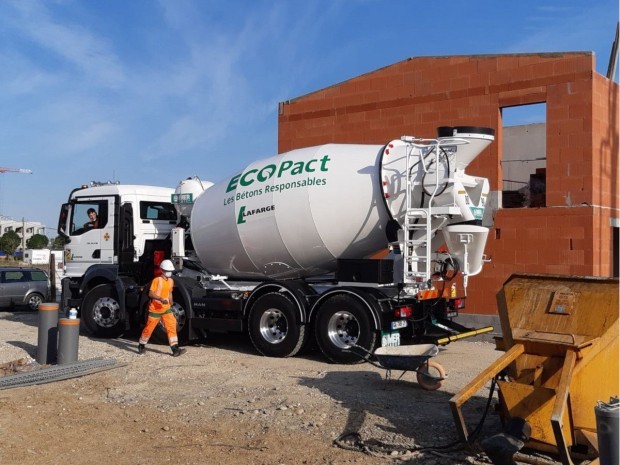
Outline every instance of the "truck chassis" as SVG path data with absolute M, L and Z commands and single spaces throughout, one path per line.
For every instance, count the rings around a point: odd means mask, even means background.
M 223 279 L 198 279 L 190 273 L 175 276 L 174 304 L 173 311 L 177 319 L 179 338 L 183 345 L 202 339 L 210 332 L 237 332 L 247 334 L 256 350 L 262 355 L 276 357 L 292 357 L 310 343 L 314 343 L 328 360 L 338 363 L 356 363 L 361 358 L 349 350 L 357 345 L 369 352 L 380 346 L 420 343 L 446 344 L 453 340 L 493 330 L 489 328 L 471 330 L 452 321 L 465 301 L 461 298 L 437 296 L 427 299 L 417 296 L 403 296 L 397 286 L 374 282 L 344 283 L 336 279 L 340 272 L 334 277 L 311 280 L 228 281 Z M 79 282 L 65 277 L 62 296 L 63 308 L 79 308 L 84 330 L 96 337 L 116 337 L 122 334 L 135 334 L 145 322 L 148 302 L 148 283 L 139 283 L 131 276 L 119 274 L 115 265 L 93 265 Z M 378 263 L 392 260 L 356 260 L 357 270 L 376 269 Z M 166 335 L 163 326 L 155 331 L 152 339 L 165 344 Z M 350 268 L 344 260 L 339 268 Z

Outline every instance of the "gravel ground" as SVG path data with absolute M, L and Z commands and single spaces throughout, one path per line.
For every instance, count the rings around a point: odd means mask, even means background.
M 172 358 L 166 346 L 149 345 L 145 356 L 137 356 L 135 338 L 100 340 L 80 335 L 79 361 L 100 357 L 117 361 L 116 368 L 62 381 L 0 390 L 0 465 L 109 463 L 122 465 L 151 464 L 327 464 L 490 464 L 485 454 L 467 450 L 430 450 L 411 452 L 415 447 L 447 445 L 457 438 L 448 400 L 501 354 L 492 343 L 463 341 L 450 344 L 433 359 L 444 367 L 448 377 L 438 391 L 421 390 L 412 372 L 386 381 L 386 371 L 368 364 L 344 365 L 329 364 L 318 354 L 311 351 L 295 358 L 279 359 L 258 356 L 245 336 L 216 335 L 197 345 L 189 346 L 183 357 Z M 37 358 L 37 313 L 28 312 L 0 312 L 0 364 L 26 357 Z M 463 409 L 471 431 L 483 413 L 489 391 L 486 386 Z M 500 432 L 499 420 L 491 410 L 480 437 Z M 350 441 L 335 445 L 333 441 L 345 433 L 351 433 L 369 447 L 363 453 Z M 389 444 L 385 451 L 379 445 Z

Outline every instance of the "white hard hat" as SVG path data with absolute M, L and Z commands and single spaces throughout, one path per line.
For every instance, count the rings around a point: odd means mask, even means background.
M 161 270 L 167 272 L 172 272 L 176 269 L 175 268 L 171 260 L 165 259 L 167 260 L 163 260 L 160 265 Z

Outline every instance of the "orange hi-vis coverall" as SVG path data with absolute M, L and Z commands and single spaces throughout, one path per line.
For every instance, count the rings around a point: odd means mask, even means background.
M 165 299 L 168 303 L 163 303 L 155 299 L 151 299 L 148 310 L 149 310 L 148 318 L 138 343 L 145 345 L 151 337 L 152 333 L 161 319 L 166 330 L 170 346 L 174 346 L 178 344 L 177 330 L 177 323 L 170 305 L 174 283 L 173 279 L 162 276 L 155 277 L 151 284 L 150 291 L 161 299 Z

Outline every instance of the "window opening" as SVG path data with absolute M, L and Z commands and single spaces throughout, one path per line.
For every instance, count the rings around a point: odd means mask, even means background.
M 529 207 L 534 208 L 546 206 L 546 103 L 532 104 L 501 108 L 503 138 L 501 166 L 502 170 L 502 208 L 520 208 Z

